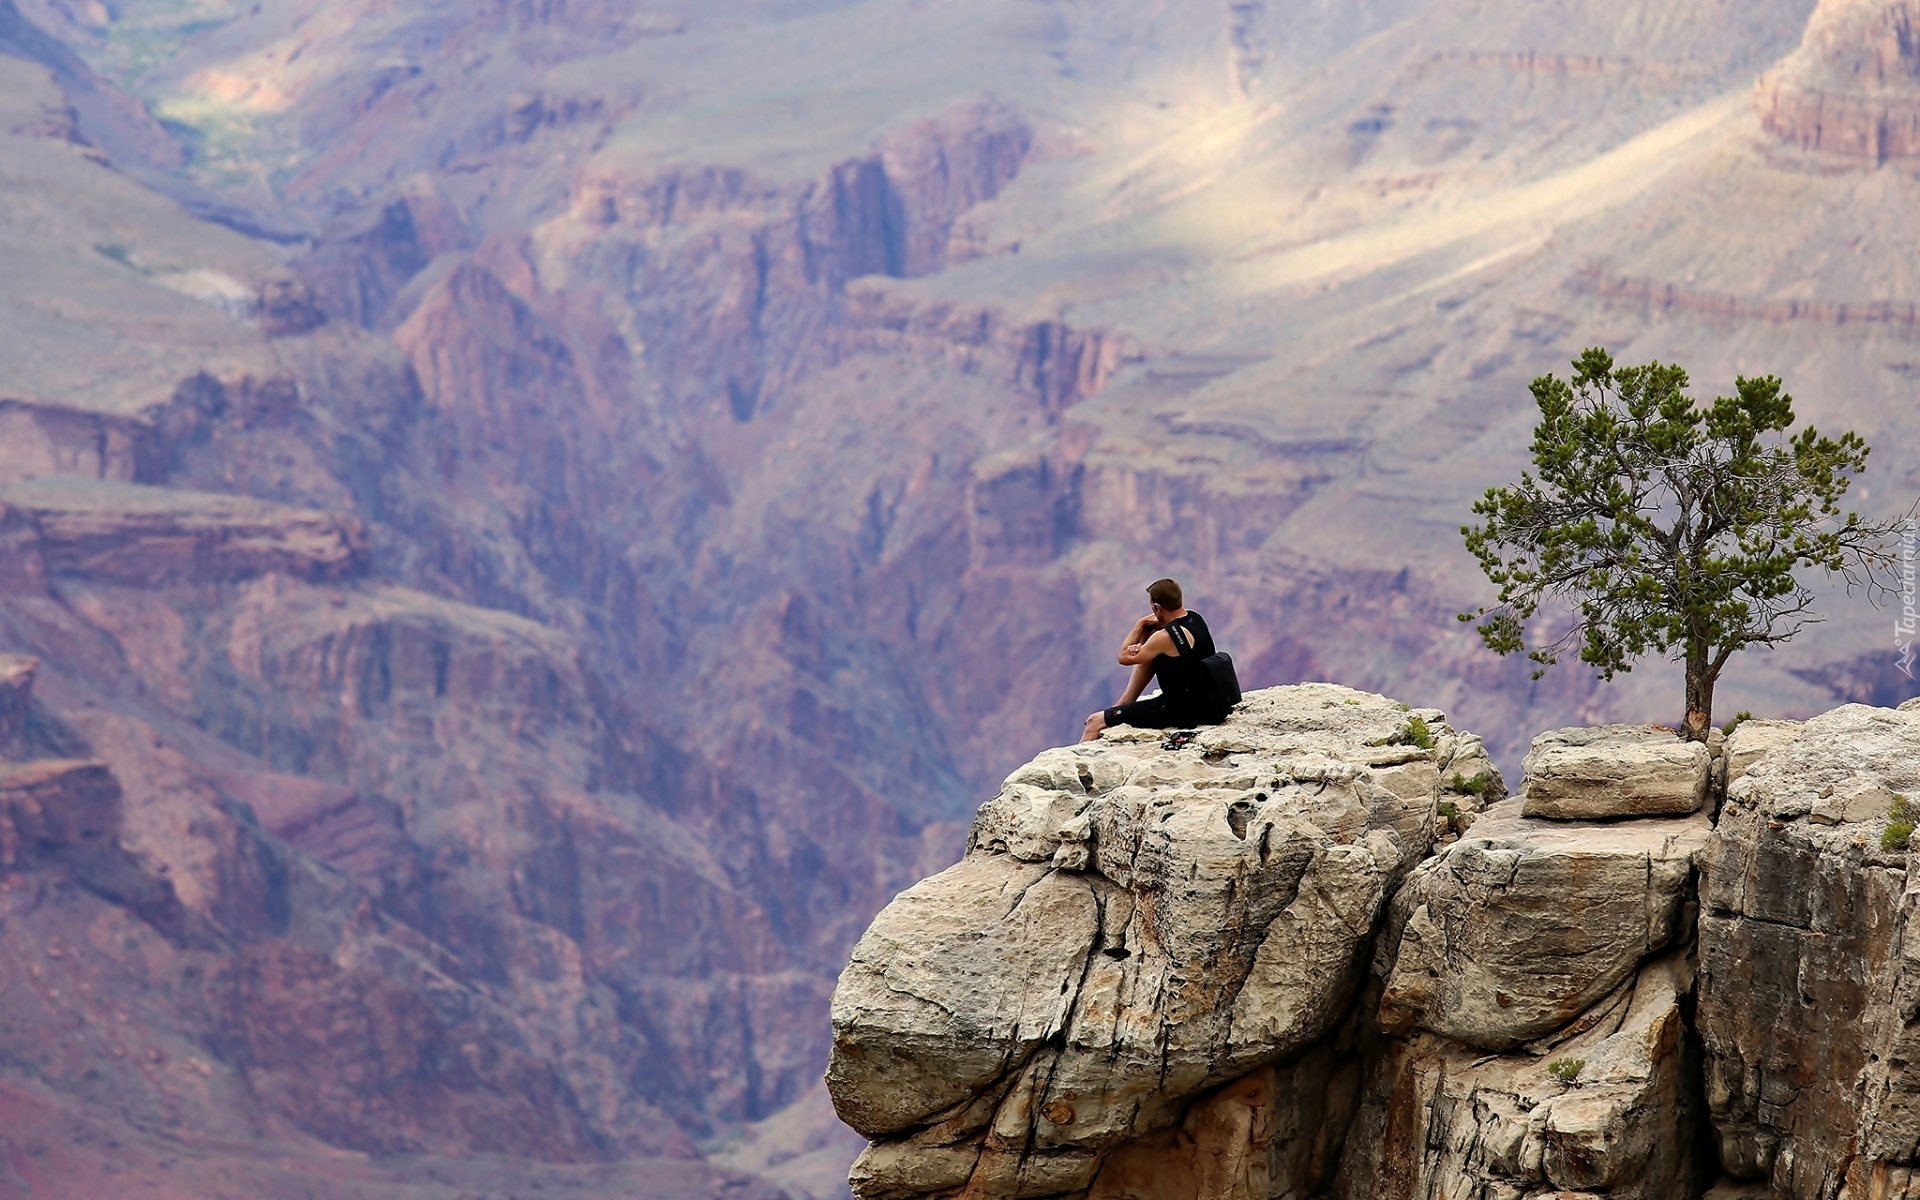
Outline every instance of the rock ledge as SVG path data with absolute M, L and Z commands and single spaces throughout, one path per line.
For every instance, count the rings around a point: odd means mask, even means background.
M 1372 930 L 1390 889 L 1432 847 L 1442 795 L 1471 810 L 1473 796 L 1445 792 L 1447 781 L 1493 772 L 1478 738 L 1451 730 L 1437 710 L 1410 710 L 1379 696 L 1319 683 L 1252 693 L 1225 725 L 1202 730 L 1188 747 L 1168 750 L 1162 734 L 1118 729 L 1098 743 L 1048 751 L 1015 773 L 978 814 L 964 861 L 896 897 L 857 945 L 833 999 L 835 1041 L 827 1080 L 841 1118 L 875 1142 L 854 1169 L 860 1197 L 910 1197 L 964 1186 L 977 1196 L 1039 1196 L 1095 1187 L 1114 1147 L 1176 1125 L 1199 1094 L 1306 1052 L 1343 1018 L 1362 979 Z M 1294 1090 L 1324 1092 L 1333 1081 L 1307 1068 Z

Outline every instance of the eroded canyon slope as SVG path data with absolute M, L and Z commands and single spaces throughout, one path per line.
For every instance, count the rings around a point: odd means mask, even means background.
M 1819 424 L 1858 427 L 1877 447 L 1862 504 L 1877 515 L 1916 491 L 1913 337 L 1910 5 L 1850 2 L 1212 4 L 789 2 L 18 0 L 0 7 L 0 430 L 0 650 L 35 658 L 39 743 L 17 757 L 103 762 L 123 795 L 122 843 L 180 905 L 175 927 L 39 866 L 14 872 L 78 906 L 106 970 L 140 969 L 157 995 L 137 1051 L 200 1064 L 133 1109 L 135 1090 L 85 1083 L 102 1046 L 77 1043 L 55 1071 L 52 1003 L 2 1060 L 30 1110 L 157 1146 L 282 1144 L 376 1156 L 505 1153 L 577 1179 L 669 1162 L 689 1190 L 733 1179 L 698 1154 L 831 1192 L 851 1155 L 815 1084 L 827 1056 L 826 999 L 858 933 L 891 894 L 959 855 L 971 801 L 1110 695 L 1109 641 L 1152 576 L 1181 576 L 1257 685 L 1326 676 L 1446 706 L 1510 762 L 1542 726 L 1668 716 L 1678 685 L 1654 669 L 1602 691 L 1571 672 L 1538 683 L 1481 653 L 1450 614 L 1482 596 L 1456 538 L 1471 497 L 1518 470 L 1530 422 L 1525 382 L 1590 344 L 1686 361 L 1706 391 L 1745 371 L 1777 371 Z M 1840 601 L 1818 637 L 1736 668 L 1723 702 L 1784 713 L 1903 695 L 1876 610 Z M 19 986 L 75 994 L 25 954 Z M 317 1023 L 342 1032 L 328 1047 L 286 1043 Z

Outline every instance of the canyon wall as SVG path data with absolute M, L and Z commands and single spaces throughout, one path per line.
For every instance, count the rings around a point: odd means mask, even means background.
M 835 994 L 830 1088 L 841 1116 L 873 1140 L 851 1175 L 862 1199 L 931 1196 L 1410 1200 L 1443 1196 L 1679 1198 L 1752 1191 L 1797 1200 L 1912 1196 L 1920 1131 L 1905 1074 L 1913 1016 L 1903 978 L 1911 894 L 1903 821 L 1920 741 L 1920 710 L 1846 706 L 1805 722 L 1746 722 L 1702 745 L 1655 727 L 1573 728 L 1536 737 L 1519 794 L 1509 799 L 1475 736 L 1451 729 L 1442 715 L 1329 684 L 1253 692 L 1227 722 L 1183 743 L 1155 731 L 1112 730 L 1095 743 L 1048 751 L 1014 773 L 977 815 L 966 859 L 895 898 L 861 940 Z
M 1538 725 L 1665 717 L 1666 694 L 1492 661 L 1451 618 L 1480 595 L 1454 540 L 1471 498 L 1520 467 L 1528 381 L 1597 339 L 1698 363 L 1700 379 L 1787 372 L 1824 427 L 1901 412 L 1914 322 L 1902 257 L 1857 251 L 1913 211 L 1906 176 L 1863 154 L 1804 169 L 1731 95 L 1813 36 L 1804 0 L 1677 4 L 1047 5 L 274 1 L 188 10 L 164 0 L 0 0 L 0 244 L 0 650 L 38 665 L 0 670 L 0 753 L 20 775 L 5 884 L 72 918 L 18 917 L 16 958 L 48 979 L 0 1067 L 1 1137 L 40 1200 L 96 1196 L 109 1140 L 144 1185 L 184 1153 L 199 1187 L 233 1169 L 263 1196 L 453 1195 L 539 1185 L 592 1195 L 762 1188 L 725 1161 L 811 1196 L 837 1196 L 857 1147 L 822 1092 L 833 984 L 874 912 L 964 853 L 972 802 L 1114 695 L 1109 653 L 1148 578 L 1178 574 L 1257 684 L 1334 677 L 1439 704 L 1512 763 Z M 1565 1099 L 1499 1038 L 1438 1016 L 1485 981 L 1365 971 L 1392 894 L 1427 895 L 1426 916 L 1480 890 L 1485 859 L 1420 876 L 1422 805 L 1478 806 L 1420 746 L 1365 747 L 1405 725 L 1362 695 L 1366 716 L 1301 760 L 1276 712 L 1265 784 L 1225 776 L 1226 824 L 1118 878 L 1065 866 L 1098 842 L 1018 833 L 1037 818 L 1007 807 L 969 862 L 1007 841 L 1000 896 L 1064 851 L 1060 878 L 1033 893 L 1084 942 L 1067 1009 L 979 1034 L 993 1104 L 937 1135 L 890 1126 L 875 1180 L 926 1148 L 992 1155 L 989 1174 L 1140 1187 L 1196 1138 L 1180 1172 L 1215 1181 L 1258 1124 L 1274 1178 L 1443 1178 L 1486 1155 L 1472 1095 Z M 1609 881 L 1657 862 L 1639 943 L 1610 906 L 1605 959 L 1558 996 L 1490 985 L 1534 1026 L 1619 992 L 1620 945 L 1666 964 L 1583 1036 L 1610 1084 L 1660 1095 L 1691 1059 L 1622 1049 L 1692 1017 L 1674 853 L 1626 838 L 1588 864 Z M 1266 1033 L 1175 995 L 1188 971 L 1129 942 L 1193 852 L 1221 921 L 1178 942 L 1215 991 L 1241 986 L 1276 920 L 1308 929 L 1331 986 Z M 1146 1020 L 1193 1021 L 1177 1072 L 1122 1113 L 1046 1088 L 1154 1057 L 1146 1024 L 1088 1033 L 1109 997 L 1152 985 L 1170 998 Z M 1767 657 L 1753 707 L 1791 713 L 1905 692 L 1874 656 L 1851 644 Z M 1445 1092 L 1462 1150 L 1442 1163 L 1345 1164 L 1326 1130 L 1410 1120 L 1396 1070 Z M 161 998 L 95 1016 L 121 1040 L 79 1039 L 54 1000 L 82 986 Z M 70 786 L 127 855 L 81 853 L 43 798 Z M 96 1087 L 87 1063 L 119 1052 L 154 1082 Z M 1153 842 L 1151 810 L 1103 807 L 1109 835 Z M 1392 1034 L 1328 1015 L 1380 989 Z M 1094 765 L 1027 784 L 1051 797 L 1101 788 Z M 1526 1136 L 1499 1160 L 1503 1188 L 1535 1185 Z M 1909 431 L 1867 426 L 1898 484 Z M 1326 791 L 1311 820 L 1288 822 L 1272 797 Z M 1788 1129 L 1741 1094 L 1755 1148 Z M 1099 770 L 1149 770 L 1152 746 L 1118 746 Z M 1638 1142 L 1654 1175 L 1677 1171 L 1666 1143 Z M 1249 907 L 1247 880 L 1302 892 Z M 1019 1095 L 1065 1116 L 1021 1123 Z M 1832 24 L 1867 45 L 1894 27 Z M 493 1153 L 504 1183 L 460 1164 Z

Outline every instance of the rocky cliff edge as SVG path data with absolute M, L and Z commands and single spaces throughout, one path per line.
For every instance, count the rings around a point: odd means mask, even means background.
M 1650 726 L 1551 731 L 1534 740 L 1520 794 L 1509 799 L 1477 736 L 1450 727 L 1443 714 L 1330 684 L 1253 692 L 1225 725 L 1179 737 L 1131 729 L 1036 757 L 979 810 L 964 861 L 898 895 L 861 939 L 834 997 L 829 1087 L 841 1118 L 871 1140 L 850 1181 L 862 1200 L 941 1196 L 1196 1200 L 1671 1200 L 1709 1195 L 1841 1200 L 1920 1198 L 1920 1107 L 1907 1074 L 1920 1004 L 1904 935 L 1915 905 L 1899 835 L 1908 794 L 1920 790 L 1920 713 L 1850 705 L 1806 722 L 1752 721 L 1697 747 Z

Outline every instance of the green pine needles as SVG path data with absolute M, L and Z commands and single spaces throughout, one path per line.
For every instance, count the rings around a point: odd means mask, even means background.
M 1900 519 L 1870 524 L 1839 506 L 1853 476 L 1863 471 L 1870 447 L 1853 431 L 1829 439 L 1809 427 L 1792 434 L 1793 402 L 1776 377 L 1738 378 L 1735 395 L 1699 405 L 1687 395 L 1688 373 L 1671 363 L 1619 368 L 1605 351 L 1594 347 L 1577 358 L 1570 381 L 1544 374 L 1531 387 L 1540 415 L 1530 450 L 1534 468 L 1514 486 L 1491 488 L 1472 508 L 1485 523 L 1461 528 L 1468 548 L 1498 590 L 1498 603 L 1461 615 L 1497 654 L 1526 651 L 1540 673 L 1570 651 L 1608 680 L 1648 653 L 1666 653 L 1685 664 L 1686 735 L 1700 741 L 1708 735 L 1714 687 L 1731 654 L 1747 646 L 1781 644 L 1814 620 L 1814 594 L 1798 573 L 1812 568 L 1883 595 L 1891 591 Z M 1566 602 L 1577 619 L 1561 636 L 1529 648 L 1525 629 L 1544 601 Z

